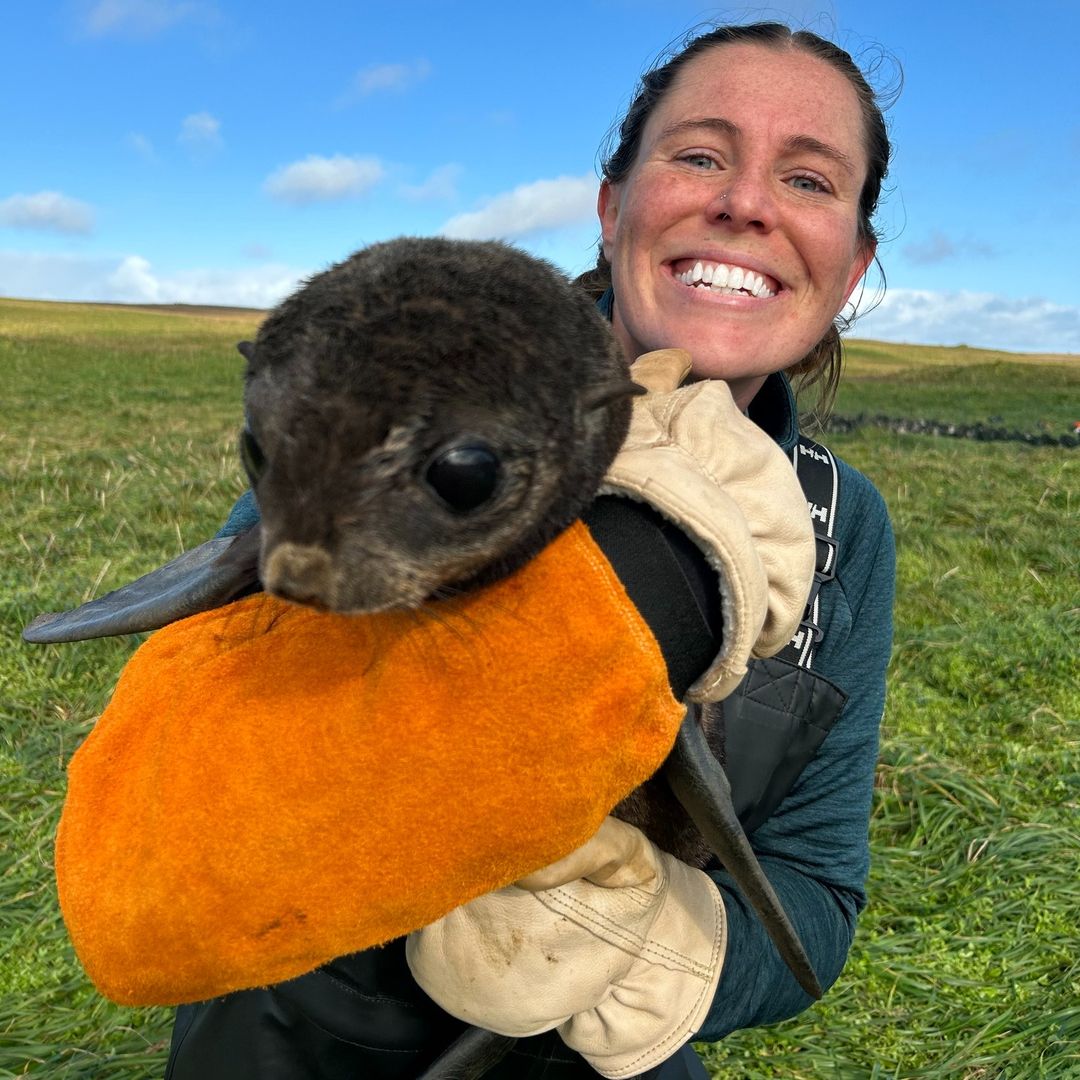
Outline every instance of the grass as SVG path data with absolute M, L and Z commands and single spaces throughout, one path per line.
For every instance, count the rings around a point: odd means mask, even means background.
M 1077 451 L 861 431 L 828 437 L 831 446 L 874 479 L 891 507 L 900 552 L 897 631 L 873 819 L 870 897 L 845 974 L 824 1001 L 799 1018 L 769 1029 L 737 1033 L 706 1052 L 715 1080 L 743 1078 L 1080 1078 L 1080 697 Z M 0 301 L 0 831 L 0 1078 L 147 1080 L 162 1074 L 169 1027 L 168 1011 L 123 1009 L 100 999 L 81 974 L 59 919 L 51 870 L 51 844 L 64 788 L 64 766 L 95 720 L 133 644 L 129 639 L 30 649 L 18 640 L 19 629 L 33 615 L 115 587 L 211 534 L 243 484 L 235 456 L 242 364 L 232 345 L 255 330 L 256 314 L 160 311 Z M 854 347 L 839 410 L 973 422 L 999 416 L 1021 431 L 1071 425 L 1080 377 L 1079 361 L 859 342 Z
M 873 477 L 890 505 L 898 538 L 897 626 L 871 836 L 873 855 L 869 901 L 848 966 L 837 987 L 810 1014 L 776 1028 L 739 1034 L 735 1055 L 726 1044 L 710 1051 L 717 1078 L 757 1077 L 1048 1078 L 1080 1076 L 1080 816 L 1080 670 L 1075 649 L 1080 623 L 1075 534 L 1078 504 L 1076 452 L 862 432 L 829 440 L 834 449 Z
M 1018 355 L 962 347 L 950 348 L 895 345 L 854 340 L 848 347 L 846 371 L 835 409 L 839 415 L 864 414 L 955 423 L 981 422 L 1029 433 L 1067 434 L 1080 418 L 1080 361 L 1059 356 Z

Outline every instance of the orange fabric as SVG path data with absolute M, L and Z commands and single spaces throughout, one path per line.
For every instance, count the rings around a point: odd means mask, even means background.
M 157 631 L 132 657 L 105 712 L 70 764 L 67 797 L 57 837 L 56 868 L 62 910 L 79 958 L 101 992 L 124 1004 L 173 1004 L 295 977 L 334 957 L 381 943 L 431 922 L 462 902 L 508 883 L 567 854 L 593 834 L 614 804 L 658 767 L 672 744 L 683 711 L 671 695 L 660 649 L 585 528 L 579 523 L 511 579 L 423 612 L 347 617 L 316 612 L 260 594 Z

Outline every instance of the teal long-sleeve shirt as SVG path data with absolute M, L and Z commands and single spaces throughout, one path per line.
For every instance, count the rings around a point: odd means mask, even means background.
M 868 479 L 839 459 L 839 496 L 837 515 L 838 562 L 835 580 L 821 589 L 821 622 L 824 632 L 812 669 L 840 687 L 848 696 L 844 709 L 816 755 L 772 816 L 755 831 L 751 841 L 764 869 L 798 931 L 823 986 L 831 985 L 841 971 L 853 937 L 858 912 L 866 905 L 865 883 L 869 867 L 868 829 L 880 723 L 885 700 L 885 675 L 891 649 L 895 566 L 893 533 L 884 501 Z M 774 1022 L 797 1014 L 812 1002 L 785 967 L 758 919 L 724 872 L 711 874 L 723 893 L 729 921 L 728 948 L 720 983 L 707 1020 L 697 1037 L 703 1041 L 717 1041 L 734 1030 Z M 785 378 L 772 375 L 751 406 L 750 416 L 790 453 L 798 436 L 794 404 Z

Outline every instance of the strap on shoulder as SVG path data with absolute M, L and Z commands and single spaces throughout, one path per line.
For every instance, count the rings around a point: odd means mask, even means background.
M 691 540 L 651 506 L 623 496 L 606 495 L 596 498 L 582 518 L 657 641 L 666 662 L 673 695 L 681 701 L 690 686 L 711 663 L 722 641 L 722 620 L 719 607 L 720 592 L 715 572 Z
M 839 478 L 835 458 L 827 448 L 801 434 L 792 454 L 793 464 L 806 497 L 815 532 L 816 546 L 815 573 L 805 612 L 798 631 L 778 655 L 782 659 L 806 668 L 812 667 L 813 656 L 823 636 L 820 620 L 820 588 L 835 577 L 838 554 L 838 544 L 835 535 L 839 488 Z

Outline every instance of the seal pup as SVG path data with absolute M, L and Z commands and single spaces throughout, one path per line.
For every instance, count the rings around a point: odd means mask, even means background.
M 268 315 L 255 340 L 237 346 L 247 361 L 240 453 L 258 505 L 261 524 L 238 535 L 215 538 L 118 590 L 66 612 L 40 615 L 22 633 L 27 642 L 52 643 L 154 629 L 262 587 L 288 599 L 344 613 L 415 607 L 429 598 L 483 585 L 512 573 L 571 523 L 593 497 L 628 428 L 634 385 L 608 326 L 588 299 L 551 266 L 503 243 L 404 238 L 370 246 L 314 277 Z
M 480 586 L 511 574 L 572 523 L 595 492 L 626 435 L 635 387 L 618 348 L 594 305 L 556 271 L 504 244 L 405 239 L 368 247 L 310 281 L 266 318 L 254 343 L 240 346 L 248 362 L 242 454 L 263 519 L 259 574 L 266 589 L 285 598 L 345 613 L 416 607 L 431 597 Z

